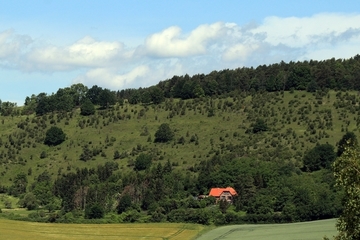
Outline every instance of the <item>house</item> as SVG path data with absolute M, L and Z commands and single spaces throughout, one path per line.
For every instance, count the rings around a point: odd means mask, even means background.
M 212 188 L 210 191 L 209 196 L 211 196 L 215 197 L 217 202 L 220 200 L 225 200 L 230 203 L 232 203 L 233 199 L 233 197 L 237 195 L 237 192 L 231 187 L 228 187 L 224 188 Z

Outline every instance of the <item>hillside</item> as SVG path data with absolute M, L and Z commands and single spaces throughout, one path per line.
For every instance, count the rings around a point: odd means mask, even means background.
M 241 156 L 254 156 L 262 160 L 271 161 L 278 159 L 291 161 L 298 167 L 302 167 L 302 156 L 306 150 L 314 147 L 316 143 L 328 143 L 334 146 L 348 130 L 357 132 L 359 120 L 358 111 L 359 98 L 356 92 L 334 92 L 313 94 L 302 91 L 289 92 L 261 93 L 252 95 L 243 93 L 232 97 L 215 99 L 209 98 L 186 100 L 168 99 L 160 105 L 118 105 L 108 110 L 98 110 L 94 116 L 81 116 L 78 109 L 68 113 L 57 113 L 40 116 L 27 116 L 1 117 L 1 154 L 0 181 L 5 185 L 11 184 L 11 178 L 21 171 L 28 173 L 30 171 L 32 176 L 36 176 L 47 169 L 54 177 L 61 172 L 73 171 L 77 168 L 94 167 L 107 161 L 113 161 L 115 151 L 119 151 L 121 157 L 115 161 L 120 165 L 121 171 L 131 171 L 136 157 L 140 152 L 153 153 L 153 161 L 169 162 L 181 169 L 187 169 L 194 167 L 202 161 L 210 159 L 215 153 L 235 152 Z M 43 144 L 46 130 L 51 126 L 59 126 L 67 135 L 66 141 L 59 146 L 49 147 Z M 154 134 L 161 123 L 168 123 L 175 132 L 174 140 L 166 144 L 154 143 Z M 258 118 L 263 118 L 270 130 L 259 134 L 246 133 Z M 98 153 L 88 161 L 79 160 L 85 146 Z M 46 152 L 46 157 L 40 158 L 42 152 Z
M 40 116 L 32 114 L 28 115 L 1 116 L 0 154 L 1 190 L 23 199 L 21 205 L 30 209 L 39 205 L 44 206 L 51 212 L 54 208 L 64 210 L 58 215 L 31 216 L 40 221 L 69 221 L 66 212 L 73 212 L 74 217 L 99 218 L 89 215 L 88 209 L 96 211 L 100 207 L 106 214 L 119 213 L 112 222 L 128 222 L 159 221 L 227 224 L 247 222 L 282 222 L 312 220 L 337 217 L 341 208 L 341 195 L 334 187 L 334 180 L 328 164 L 313 168 L 304 165 L 304 156 L 317 146 L 331 146 L 324 155 L 334 156 L 337 143 L 349 130 L 357 135 L 360 119 L 358 115 L 360 98 L 357 92 L 325 90 L 312 93 L 297 90 L 280 92 L 233 92 L 225 96 L 216 98 L 205 97 L 186 100 L 170 98 L 159 104 L 116 104 L 109 108 L 98 108 L 93 115 L 82 116 L 78 107 L 69 112 L 54 112 Z M 211 208 L 212 199 L 195 202 L 191 196 L 208 193 L 210 187 L 234 186 L 241 197 L 234 200 L 234 206 Z M 66 135 L 65 141 L 55 146 L 44 145 L 45 134 L 53 125 L 61 128 Z M 167 143 L 155 142 L 155 134 L 163 123 L 169 124 L 175 138 Z M 150 165 L 137 168 L 137 163 L 150 158 Z M 73 210 L 86 210 L 80 216 Z

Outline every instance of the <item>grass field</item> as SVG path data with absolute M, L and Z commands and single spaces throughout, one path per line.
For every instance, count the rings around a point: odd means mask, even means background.
M 0 235 L 2 240 L 15 240 L 19 239 L 23 240 L 62 239 L 74 239 L 79 240 L 84 239 L 88 240 L 97 239 L 111 239 L 134 240 L 141 239 L 148 240 L 186 240 L 190 239 L 205 240 L 233 240 L 237 239 L 244 240 L 257 240 L 261 239 L 272 240 L 321 240 L 325 235 L 329 237 L 336 235 L 335 219 L 309 222 L 286 224 L 236 225 L 220 227 L 207 232 L 208 227 L 194 224 L 168 223 L 130 224 L 55 224 L 39 223 L 16 221 L 0 219 Z M 206 233 L 198 237 L 202 232 Z
M 335 219 L 331 219 L 329 220 L 324 220 L 318 221 L 297 223 L 287 224 L 271 224 L 249 225 L 236 225 L 220 227 L 210 231 L 201 236 L 196 240 L 233 240 L 237 239 L 242 240 L 257 240 L 261 239 L 272 240 L 320 240 L 325 236 L 330 237 L 336 235 Z
M 39 223 L 16 221 L 0 219 L 0 239 L 5 240 L 28 240 L 69 239 L 80 240 L 84 239 L 88 240 L 97 239 L 111 239 L 134 240 L 140 239 L 149 240 L 174 240 L 195 239 L 206 227 L 201 225 L 191 224 L 161 223 L 157 224 L 153 223 L 145 224 L 73 224 L 55 224 Z

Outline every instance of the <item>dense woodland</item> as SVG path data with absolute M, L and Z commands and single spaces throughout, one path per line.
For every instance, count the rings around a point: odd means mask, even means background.
M 214 224 L 306 221 L 338 217 L 342 211 L 343 189 L 336 186 L 332 166 L 333 162 L 342 155 L 346 146 L 357 146 L 357 137 L 360 121 L 360 55 L 348 59 L 282 63 L 232 70 L 214 71 L 208 74 L 176 76 L 149 88 L 129 89 L 114 91 L 94 85 L 90 88 L 78 83 L 50 95 L 42 93 L 26 97 L 23 108 L 11 102 L 0 102 L 1 121 L 0 142 L 0 192 L 18 197 L 20 206 L 33 210 L 26 219 L 38 221 L 61 222 L 84 222 L 88 221 L 107 222 L 188 222 L 206 224 Z M 222 202 L 216 204 L 213 198 L 197 199 L 197 195 L 209 193 L 210 188 L 233 186 L 239 194 L 232 205 Z M 5 208 L 14 207 L 4 199 Z

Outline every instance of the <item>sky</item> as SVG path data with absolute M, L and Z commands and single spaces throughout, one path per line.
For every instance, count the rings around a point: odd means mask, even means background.
M 208 73 L 214 70 L 231 69 L 276 63 L 282 61 L 326 60 L 332 58 L 348 59 L 360 53 L 360 1 L 348 0 L 304 0 L 300 1 L 278 0 L 221 0 L 184 0 L 180 1 L 160 0 L 104 0 L 100 1 L 58 0 L 16 0 L 10 1 L 0 0 L 0 99 L 23 105 L 25 97 L 44 92 L 50 95 L 58 90 L 80 82 L 89 87 L 95 85 L 113 90 L 132 88 L 147 87 L 177 75 Z

